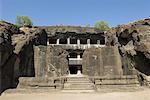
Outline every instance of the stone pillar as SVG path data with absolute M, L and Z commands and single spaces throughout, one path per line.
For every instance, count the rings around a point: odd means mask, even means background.
M 90 46 L 90 39 L 87 39 L 87 43 L 89 49 Z
M 107 37 L 103 37 L 106 39 L 104 39 L 105 41 L 105 45 L 106 45 L 108 41 Z
M 77 75 L 80 75 L 78 76 L 82 75 L 81 72 L 81 66 L 78 66 Z M 78 53 L 77 56 L 77 60 L 80 60 L 81 58 L 80 53 Z
M 34 46 L 34 59 L 35 73 L 35 77 L 45 77 L 46 73 L 46 46 Z
M 70 70 L 68 70 L 68 75 L 70 75 Z
M 87 44 L 90 44 L 90 39 L 87 39 Z
M 39 59 L 40 55 L 39 56 L 40 49 L 37 47 L 39 46 L 34 46 L 34 59 L 35 73 L 35 77 L 38 77 L 39 76 L 39 72 L 38 74 L 40 65 L 39 62 L 40 57 Z M 48 41 L 48 43 L 49 43 L 49 42 Z
M 77 45 L 80 45 L 80 39 L 77 39 Z
M 97 40 L 97 44 L 100 45 L 100 40 Z
M 69 46 L 70 42 L 70 38 L 67 38 L 67 43 Z
M 80 59 L 81 58 L 79 53 L 78 55 L 77 53 L 77 59 Z
M 81 70 L 78 69 L 77 74 L 78 76 L 82 76 Z
M 57 39 L 56 44 L 59 45 L 59 40 L 61 39 Z
M 49 38 L 47 41 L 47 45 L 49 45 Z

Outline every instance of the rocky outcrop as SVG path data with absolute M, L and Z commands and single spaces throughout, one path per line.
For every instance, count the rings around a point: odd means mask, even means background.
M 150 19 L 146 19 L 131 23 L 124 25 L 119 25 L 118 27 L 110 29 L 110 30 L 106 32 L 107 42 L 106 44 L 109 45 L 117 45 L 120 51 L 120 53 L 122 57 L 122 59 L 125 59 L 121 62 L 125 62 L 125 60 L 126 60 L 130 67 L 134 67 L 139 71 L 147 75 L 150 75 Z
M 18 77 L 22 76 L 26 76 L 31 77 L 35 76 L 34 61 L 34 46 L 42 45 L 41 48 L 46 48 L 44 49 L 40 49 L 41 51 L 40 50 L 41 55 L 44 55 L 44 51 L 49 53 L 49 56 L 45 55 L 45 61 L 42 63 L 46 62 L 51 64 L 50 65 L 46 65 L 48 69 L 49 70 L 54 72 L 54 73 L 49 73 L 48 72 L 49 76 L 56 76 L 53 74 L 58 71 L 60 75 L 63 74 L 67 73 L 67 51 L 66 51 L 61 48 L 58 47 L 44 46 L 47 45 L 47 34 L 49 37 L 64 38 L 68 37 L 67 38 L 71 36 L 75 38 L 84 38 L 81 36 L 79 37 L 79 34 L 86 34 L 85 38 L 90 37 L 90 39 L 94 38 L 91 36 L 95 35 L 98 39 L 105 36 L 106 38 L 105 42 L 109 49 L 109 46 L 113 46 L 118 47 L 119 52 L 121 56 L 123 72 L 124 75 L 128 75 L 133 74 L 133 72 L 134 68 L 138 70 L 140 74 L 141 73 L 146 75 L 150 75 L 150 19 L 145 19 L 135 22 L 124 25 L 120 25 L 105 32 L 100 32 L 100 30 L 98 29 L 93 28 L 89 27 L 67 26 L 54 26 L 32 27 L 23 27 L 19 28 L 16 26 L 10 23 L 2 21 L 0 21 L 0 92 L 1 92 L 8 88 L 12 88 L 17 86 L 18 82 Z M 91 58 L 91 55 L 88 56 Z M 95 53 L 97 52 L 93 52 L 91 53 Z M 107 51 L 106 54 L 107 56 Z M 58 62 L 60 63 L 55 63 Z M 96 69 L 96 64 L 95 67 Z M 89 68 L 91 67 L 90 65 Z
M 33 45 L 40 45 L 38 44 L 46 45 L 46 40 L 47 36 L 44 30 L 34 27 L 29 28 L 27 27 L 20 28 L 20 29 L 16 26 L 7 22 L 1 21 L 0 24 L 0 92 L 1 92 L 8 88 L 12 88 L 17 86 L 18 82 L 18 77 L 21 76 L 34 76 L 34 68 L 33 70 L 34 65 L 33 56 L 34 56 Z
M 0 54 L 1 59 L 0 62 L 1 60 L 0 66 L 3 66 L 5 62 L 6 62 L 10 55 L 12 55 L 13 51 L 13 47 L 11 37 L 14 33 L 15 34 L 19 33 L 19 31 L 17 27 L 9 23 L 5 22 L 2 22 L 1 20 L 0 25 L 0 50 L 1 56 Z
M 16 58 L 14 53 L 13 52 L 14 45 L 13 47 L 12 42 L 11 36 L 14 34 L 17 34 L 19 31 L 17 27 L 9 23 L 5 22 L 2 22 L 1 20 L 0 25 L 0 94 L 3 90 L 7 89 L 7 88 L 12 86 L 13 82 L 13 68 L 14 62 Z
M 91 27 L 87 27 L 75 26 L 39 26 L 44 29 L 45 29 L 46 33 L 47 31 L 48 36 L 54 36 L 58 33 L 71 33 L 74 34 L 72 33 L 79 34 L 89 34 L 87 33 L 92 34 L 96 34 L 101 33 L 100 29 Z

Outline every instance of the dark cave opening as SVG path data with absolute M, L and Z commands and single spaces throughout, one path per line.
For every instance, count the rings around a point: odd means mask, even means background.
M 144 52 L 141 52 L 137 51 L 137 55 L 134 56 L 135 66 L 136 69 L 143 73 L 147 75 L 150 75 L 150 59 L 146 58 L 146 56 L 142 53 Z
M 70 65 L 69 68 L 70 74 L 77 74 L 78 70 L 81 70 L 81 74 L 82 72 L 82 66 L 80 65 Z

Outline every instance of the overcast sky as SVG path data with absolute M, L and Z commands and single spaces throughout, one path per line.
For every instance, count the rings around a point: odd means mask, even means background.
M 103 20 L 107 22 L 110 26 L 115 26 L 119 24 L 122 24 L 141 19 L 150 17 L 150 0 L 0 0 L 0 19 L 8 21 L 12 23 L 15 23 L 15 19 L 17 15 L 22 15 L 29 16 L 33 22 L 34 25 L 61 25 L 59 24 L 68 25 L 83 25 L 83 26 L 87 24 L 93 25 L 97 20 Z

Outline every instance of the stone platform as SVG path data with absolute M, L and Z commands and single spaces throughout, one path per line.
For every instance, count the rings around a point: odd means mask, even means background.
M 67 79 L 65 83 L 64 82 L 63 92 L 76 92 L 74 91 L 81 92 L 94 92 L 95 90 L 95 86 L 93 82 L 87 77 L 83 75 L 70 75 L 66 77 L 68 78 Z
M 32 92 L 36 93 L 61 92 L 80 92 L 84 93 L 91 92 L 108 92 L 133 91 L 138 91 L 143 89 L 144 88 L 140 86 L 140 83 L 137 76 L 136 75 L 120 76 L 101 76 L 95 77 L 97 76 L 91 77 L 80 74 L 81 75 L 77 74 L 78 75 L 71 75 L 54 78 L 43 78 L 27 77 L 23 77 L 19 79 L 19 84 L 17 88 L 18 89 L 11 89 L 6 91 L 5 93 L 32 93 Z

